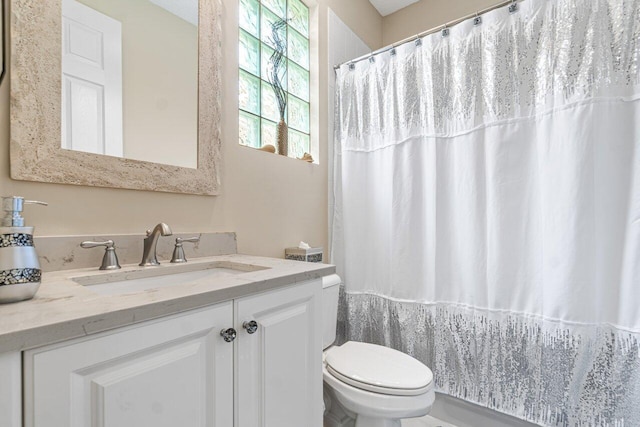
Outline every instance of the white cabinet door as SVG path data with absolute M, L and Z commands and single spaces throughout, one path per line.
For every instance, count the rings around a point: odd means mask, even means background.
M 232 427 L 233 421 L 233 345 L 223 341 L 220 330 L 231 326 L 233 305 L 229 302 L 205 309 L 119 330 L 96 337 L 25 352 L 25 427 Z
M 5 427 L 22 427 L 22 374 L 21 352 L 13 352 L 0 354 L 0 426 Z
M 235 326 L 238 332 L 236 343 L 236 427 L 320 427 L 322 423 L 322 377 L 321 296 L 322 288 L 321 281 L 315 280 L 295 286 L 241 299 L 235 302 Z M 255 334 L 249 334 L 243 327 L 243 323 L 254 319 L 259 325 Z

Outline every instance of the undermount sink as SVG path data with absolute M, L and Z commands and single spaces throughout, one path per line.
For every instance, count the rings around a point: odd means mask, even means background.
M 112 273 L 102 273 L 72 278 L 73 281 L 88 288 L 95 293 L 102 295 L 116 295 L 134 293 L 169 287 L 192 284 L 196 282 L 210 281 L 220 278 L 235 276 L 250 272 L 267 269 L 264 267 L 232 262 L 211 262 L 199 264 L 185 264 L 154 267 L 148 267 L 131 271 L 127 271 Z

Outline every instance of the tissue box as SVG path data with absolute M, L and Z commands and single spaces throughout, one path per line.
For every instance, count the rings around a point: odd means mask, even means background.
M 285 248 L 285 259 L 310 262 L 319 263 L 323 261 L 323 247 L 304 249 L 294 247 L 292 248 Z

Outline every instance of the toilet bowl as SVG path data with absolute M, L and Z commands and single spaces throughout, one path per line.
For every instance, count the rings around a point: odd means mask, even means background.
M 435 400 L 433 375 L 429 368 L 417 360 L 399 351 L 378 345 L 349 341 L 340 346 L 331 346 L 335 340 L 335 332 L 340 278 L 336 275 L 323 278 L 324 332 L 323 375 L 325 391 L 325 427 L 352 427 L 355 419 L 355 427 L 401 427 L 401 419 L 419 417 L 428 414 Z
M 401 419 L 425 416 L 429 412 L 435 399 L 433 376 L 430 370 L 420 362 L 403 353 L 381 346 L 356 342 L 348 342 L 339 347 L 333 347 L 324 353 L 323 379 L 325 388 L 329 388 L 333 397 L 339 405 L 338 411 L 343 411 L 355 420 L 355 427 L 400 427 Z M 331 410 L 336 411 L 334 405 Z

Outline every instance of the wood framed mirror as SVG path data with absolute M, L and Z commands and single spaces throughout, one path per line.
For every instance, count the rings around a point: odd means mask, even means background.
M 18 180 L 191 194 L 218 195 L 220 190 L 219 175 L 221 135 L 220 73 L 221 69 L 221 5 L 219 0 L 196 0 L 197 14 L 195 34 L 197 39 L 197 62 L 193 65 L 197 88 L 193 84 L 193 124 L 197 127 L 192 133 L 193 160 L 188 168 L 175 161 L 176 154 L 168 154 L 165 160 L 144 161 L 142 155 L 122 156 L 83 151 L 65 146 L 63 116 L 69 109 L 65 98 L 70 91 L 63 75 L 63 50 L 68 48 L 67 24 L 63 17 L 63 7 L 69 0 L 11 0 L 11 139 L 10 146 L 11 177 Z M 145 7 L 156 7 L 169 19 L 189 21 L 182 10 L 172 10 L 172 3 L 165 0 L 135 0 Z M 181 107 L 180 93 L 173 92 L 148 103 L 148 110 L 174 108 L 177 112 Z M 174 129 L 169 126 L 168 130 L 136 138 L 144 140 L 147 152 L 160 151 L 160 137 Z M 125 98 L 142 84 L 127 83 L 126 73 L 122 91 L 125 112 L 141 110 L 144 117 L 146 107 L 134 107 Z M 179 63 L 177 48 L 156 49 L 165 57 Z M 146 122 L 143 127 L 153 130 L 154 123 L 165 124 L 167 115 L 159 116 Z M 91 37 L 80 36 L 77 40 L 81 49 L 101 43 L 103 39 L 91 45 Z M 124 119 L 130 126 L 141 128 L 140 115 L 133 117 L 125 114 Z M 177 150 L 186 145 L 181 137 L 189 132 L 179 131 L 174 137 Z M 127 57 L 127 47 L 123 41 L 124 63 L 132 63 L 131 56 Z M 177 39 L 176 32 L 163 27 L 164 34 Z M 86 113 L 87 107 L 78 102 L 74 109 Z M 100 0 L 82 0 L 83 7 Z M 98 133 L 105 134 L 104 129 L 111 129 L 107 121 Z M 104 117 L 104 110 L 91 113 L 96 117 Z M 118 23 L 126 26 L 125 20 L 110 18 Z M 155 89 L 150 89 L 150 96 L 137 98 L 145 100 L 153 95 Z M 147 12 L 136 11 L 139 16 L 147 16 Z M 95 55 L 102 61 L 103 55 L 99 52 Z M 123 34 L 129 35 L 132 31 L 124 29 Z M 125 145 L 128 138 L 125 125 Z M 137 54 L 144 52 L 138 48 Z

